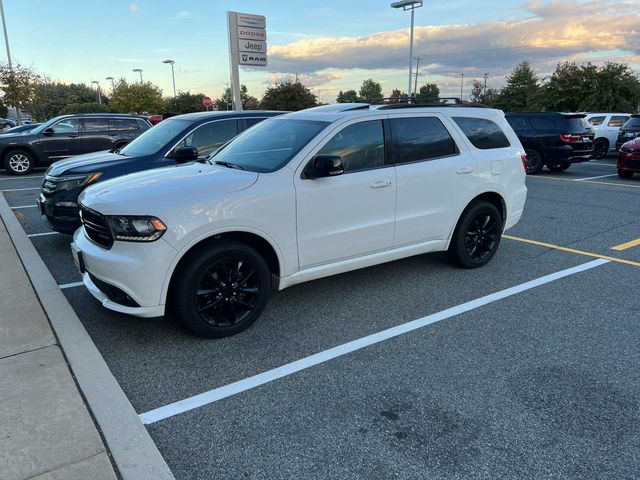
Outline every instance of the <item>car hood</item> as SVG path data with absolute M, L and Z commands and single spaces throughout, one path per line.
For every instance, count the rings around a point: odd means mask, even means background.
M 232 169 L 215 165 L 196 163 L 144 171 L 127 175 L 102 182 L 88 188 L 80 195 L 79 200 L 83 205 L 104 214 L 156 215 L 161 216 L 162 212 L 179 204 L 186 205 L 198 205 L 210 199 L 220 200 L 220 196 L 247 188 L 256 182 L 258 178 L 257 173 Z
M 83 173 L 92 173 L 100 170 L 101 166 L 131 161 L 134 157 L 128 157 L 107 151 L 100 151 L 71 157 L 67 159 L 57 161 L 52 164 L 47 171 L 47 175 L 56 176 Z

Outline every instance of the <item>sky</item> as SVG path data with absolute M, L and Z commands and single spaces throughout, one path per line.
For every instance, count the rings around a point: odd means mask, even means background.
M 241 68 L 240 79 L 258 99 L 269 85 L 298 76 L 323 102 L 333 102 L 339 90 L 358 89 L 364 79 L 372 78 L 381 83 L 386 96 L 395 88 L 406 91 L 408 86 L 409 33 L 410 13 L 389 7 L 390 0 L 324 0 L 311 2 L 298 0 L 3 0 L 13 63 L 29 66 L 51 79 L 68 83 L 88 83 L 96 79 L 108 94 L 110 76 L 135 81 L 140 78 L 133 68 L 143 68 L 143 78 L 160 86 L 166 96 L 172 95 L 171 70 L 162 60 L 175 59 L 176 90 L 198 92 L 218 98 L 229 81 L 229 68 L 226 11 L 237 11 L 267 16 L 268 67 Z M 603 63 L 609 61 L 629 63 L 640 74 L 640 0 L 425 0 L 423 6 L 415 11 L 415 56 L 421 57 L 418 84 L 437 83 L 443 96 L 459 96 L 462 82 L 463 97 L 469 96 L 472 80 L 488 74 L 488 87 L 502 87 L 506 76 L 517 63 L 527 59 L 542 78 L 551 74 L 559 61 Z M 0 60 L 6 59 L 6 52 L 0 47 Z

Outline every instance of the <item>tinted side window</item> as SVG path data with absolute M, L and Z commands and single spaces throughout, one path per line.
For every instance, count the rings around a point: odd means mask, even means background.
M 75 118 L 67 118 L 62 120 L 54 125 L 52 127 L 54 133 L 75 133 L 79 132 L 79 119 Z
M 635 129 L 636 128 L 640 127 L 640 117 L 630 117 L 627 122 L 624 123 L 622 128 L 626 129 L 631 128 Z
M 457 154 L 458 150 L 454 140 L 440 120 L 434 117 L 418 117 L 414 118 L 398 118 L 390 120 L 393 138 L 394 158 L 396 164 L 425 160 Z
M 601 125 L 604 121 L 606 117 L 607 116 L 595 116 L 597 117 L 592 117 L 588 119 L 588 121 L 592 126 L 596 126 Z M 609 126 L 610 124 L 612 122 L 609 122 Z
M 539 130 L 552 131 L 557 131 L 557 126 L 555 122 L 552 118 L 538 117 L 529 117 L 529 121 L 533 129 Z
M 238 131 L 236 120 L 227 120 L 225 121 L 216 121 L 205 124 L 197 128 L 181 141 L 176 148 L 185 147 L 196 147 L 198 151 L 198 157 L 206 156 L 214 152 L 226 142 L 237 135 Z
M 505 117 L 507 121 L 515 131 L 523 131 L 528 129 L 528 127 L 526 121 L 524 117 L 516 116 L 507 116 Z
M 351 172 L 375 168 L 384 166 L 385 162 L 384 145 L 384 135 L 382 122 L 381 120 L 363 122 L 351 125 L 346 127 L 332 137 L 316 155 L 323 155 L 340 156 L 343 162 L 345 172 Z
M 139 126 L 138 122 L 134 119 L 109 119 L 109 126 L 111 131 L 129 131 L 138 130 Z
M 83 120 L 84 124 L 84 128 L 85 132 L 104 132 L 109 130 L 109 123 L 107 118 L 88 118 Z
M 608 121 L 608 126 L 615 127 L 620 127 L 630 118 L 627 116 L 612 116 L 609 122 Z
M 491 149 L 509 147 L 510 143 L 498 125 L 494 122 L 486 119 L 467 117 L 453 117 L 453 119 L 473 145 L 479 149 Z

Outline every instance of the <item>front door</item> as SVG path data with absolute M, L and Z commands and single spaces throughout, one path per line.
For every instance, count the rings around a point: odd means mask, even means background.
M 51 132 L 46 134 L 42 133 L 39 145 L 42 163 L 51 163 L 58 160 L 82 153 L 82 138 L 80 134 L 80 120 L 77 118 L 64 118 L 51 127 Z
M 302 164 L 303 168 L 317 155 L 340 156 L 344 165 L 344 174 L 335 176 L 315 179 L 301 178 L 301 168 L 296 172 L 295 181 L 297 212 L 297 233 L 300 269 L 364 255 L 393 248 L 396 195 L 396 180 L 395 169 L 389 162 L 386 152 L 383 118 L 374 120 L 352 123 L 343 127 Z

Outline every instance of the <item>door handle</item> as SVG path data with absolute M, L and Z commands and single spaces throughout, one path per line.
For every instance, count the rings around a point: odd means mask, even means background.
M 456 173 L 459 174 L 464 174 L 473 173 L 474 170 L 473 167 L 462 167 L 458 169 Z
M 387 187 L 392 185 L 392 182 L 388 180 L 384 181 L 377 181 L 370 185 L 371 188 L 382 188 Z

